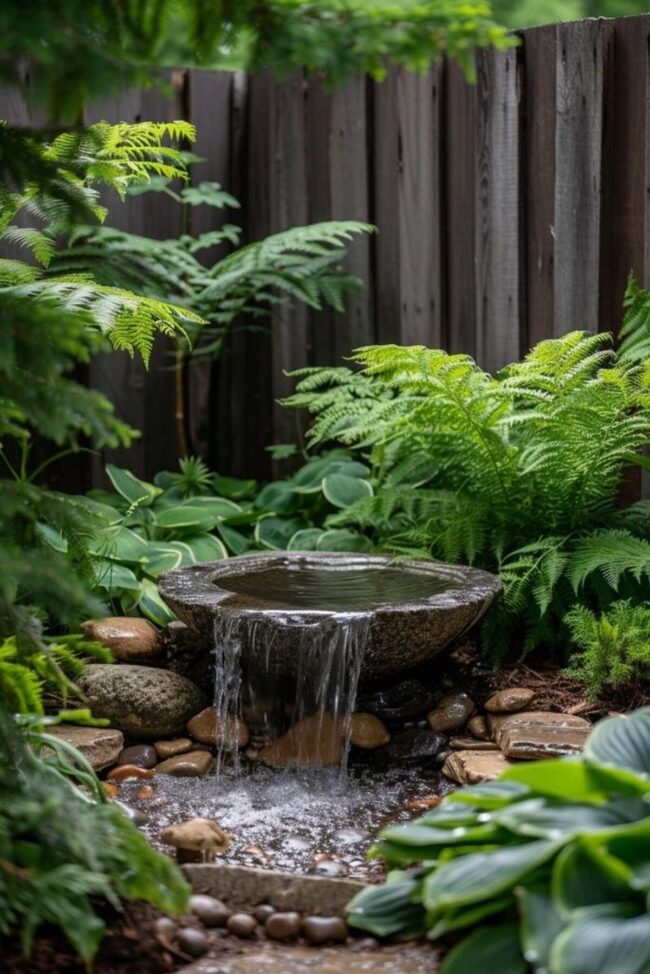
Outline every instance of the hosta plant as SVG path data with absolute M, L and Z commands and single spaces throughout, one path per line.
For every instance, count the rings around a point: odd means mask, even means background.
M 575 602 L 605 608 L 618 597 L 640 602 L 650 593 L 649 505 L 641 503 L 623 511 L 618 494 L 626 467 L 647 462 L 641 452 L 650 437 L 650 363 L 616 356 L 610 336 L 576 332 L 537 345 L 524 359 L 491 376 L 468 356 L 420 347 L 377 346 L 359 350 L 355 357 L 361 371 L 344 368 L 302 370 L 289 405 L 310 410 L 314 418 L 309 433 L 313 447 L 343 444 L 371 468 L 372 495 L 360 497 L 328 521 L 328 526 L 355 532 L 380 551 L 438 557 L 446 561 L 472 563 L 501 575 L 506 594 L 487 616 L 483 635 L 494 657 L 502 657 L 509 651 L 526 652 L 541 644 L 556 648 L 568 639 L 561 620 Z
M 391 870 L 385 885 L 366 889 L 351 902 L 348 918 L 352 925 L 380 936 L 395 935 L 408 938 L 425 934 L 432 940 L 457 941 L 442 963 L 441 974 L 473 974 L 487 965 L 500 974 L 647 974 L 650 965 L 650 710 L 649 706 L 628 716 L 606 719 L 594 728 L 580 757 L 523 763 L 507 771 L 499 780 L 457 790 L 419 820 L 386 828 L 374 853 L 383 857 Z

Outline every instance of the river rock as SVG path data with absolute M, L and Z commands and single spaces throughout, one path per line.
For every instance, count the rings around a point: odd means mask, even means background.
M 388 746 L 388 754 L 391 760 L 407 763 L 435 758 L 438 753 L 447 741 L 444 736 L 429 729 L 424 728 L 410 728 L 395 735 Z
M 224 927 L 232 912 L 222 901 L 212 896 L 204 894 L 195 894 L 190 897 L 190 908 L 193 914 L 208 928 L 219 927 Z
M 124 739 L 121 731 L 113 728 L 108 728 L 65 725 L 57 725 L 47 728 L 49 734 L 76 747 L 91 765 L 95 771 L 100 771 L 115 764 L 124 746 Z
M 106 776 L 108 780 L 121 781 L 129 779 L 150 779 L 153 775 L 153 770 L 134 765 L 126 764 L 116 766 L 110 770 Z
M 317 945 L 328 943 L 337 943 L 344 942 L 348 934 L 348 930 L 346 922 L 340 917 L 328 917 L 312 916 L 305 919 L 302 924 L 302 932 L 306 939 L 311 943 Z
M 193 958 L 197 958 L 202 956 L 206 953 L 210 946 L 208 938 L 204 931 L 191 927 L 186 927 L 177 932 L 176 942 L 179 949 Z
M 296 912 L 279 912 L 269 916 L 265 923 L 264 929 L 267 936 L 272 939 L 281 941 L 291 939 L 299 935 L 302 922 L 300 914 Z
M 472 736 L 474 738 L 481 741 L 486 741 L 490 739 L 489 731 L 485 717 L 481 715 L 477 715 L 470 718 L 467 723 L 467 729 Z
M 578 753 L 582 750 L 591 729 L 590 722 L 578 716 L 569 714 L 533 711 L 506 715 L 490 716 L 488 721 L 493 738 L 507 757 L 528 760 L 547 758 Z
M 108 648 L 115 659 L 127 663 L 152 665 L 161 662 L 164 655 L 164 648 L 158 632 L 152 624 L 145 619 L 134 617 L 109 617 L 87 621 L 81 624 L 80 628 L 88 639 L 98 642 Z
M 134 765 L 141 768 L 150 769 L 154 767 L 158 761 L 158 755 L 154 747 L 144 744 L 140 744 L 130 746 L 122 750 L 117 761 L 117 765 Z
M 121 731 L 137 739 L 154 739 L 182 732 L 188 719 L 205 705 L 205 696 L 195 685 L 185 678 L 163 669 L 128 664 L 120 665 L 89 664 L 78 679 L 78 684 L 88 699 L 88 703 L 95 717 L 106 717 Z
M 254 917 L 260 925 L 264 926 L 269 917 L 276 913 L 276 909 L 271 904 L 265 903 L 256 907 L 253 913 Z
M 153 799 L 155 796 L 155 791 L 152 785 L 148 784 L 143 784 L 145 785 L 140 786 L 135 793 L 135 799 L 141 801 L 147 801 Z
M 193 742 L 188 738 L 175 738 L 177 739 L 155 741 L 153 745 L 157 753 L 158 757 L 162 760 L 181 754 L 186 753 L 194 748 Z
M 408 720 L 419 716 L 432 708 L 435 701 L 434 695 L 419 681 L 415 679 L 408 679 L 385 689 L 363 694 L 358 697 L 357 703 L 360 709 L 371 713 L 387 721 L 395 721 Z
M 508 768 L 511 764 L 500 751 L 487 751 L 465 750 L 451 752 L 442 768 L 443 774 L 452 780 L 461 785 L 478 783 L 495 779 Z
M 499 750 L 499 746 L 494 742 L 490 740 L 481 741 L 471 737 L 458 737 L 449 739 L 449 747 L 453 750 L 464 750 L 487 751 L 492 751 Z
M 445 695 L 431 712 L 427 714 L 427 721 L 431 730 L 441 733 L 459 730 L 463 727 L 474 711 L 475 705 L 472 699 L 466 693 L 458 691 Z
M 295 765 L 309 767 L 338 766 L 342 758 L 345 729 L 344 722 L 335 720 L 330 713 L 313 715 L 295 724 L 286 734 L 267 745 L 260 751 L 260 759 L 269 766 L 279 768 Z
M 353 746 L 364 749 L 373 750 L 389 743 L 391 737 L 384 723 L 377 717 L 369 713 L 353 713 L 351 720 L 351 732 L 350 741 Z
M 231 838 L 217 823 L 211 820 L 199 817 L 167 826 L 161 833 L 162 842 L 184 851 L 202 853 L 214 855 L 223 854 L 229 847 Z
M 534 691 L 528 688 L 522 687 L 513 687 L 504 689 L 493 694 L 485 703 L 485 710 L 491 713 L 510 713 L 518 711 L 529 705 L 533 699 L 535 695 Z
M 238 719 L 229 717 L 219 718 L 215 707 L 207 707 L 193 717 L 187 724 L 187 731 L 194 739 L 202 743 L 222 747 L 227 750 L 245 747 L 249 740 L 249 733 L 246 724 Z
M 236 936 L 247 939 L 252 937 L 256 933 L 257 927 L 257 922 L 254 917 L 247 913 L 240 912 L 238 913 L 233 913 L 229 918 L 226 925 L 229 932 Z
M 178 777 L 198 777 L 206 775 L 214 769 L 214 759 L 211 753 L 205 750 L 196 750 L 169 758 L 156 765 L 155 770 L 156 774 L 165 774 Z

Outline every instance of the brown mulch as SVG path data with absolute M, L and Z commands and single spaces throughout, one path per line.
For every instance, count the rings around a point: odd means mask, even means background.
M 650 703 L 650 689 L 647 684 L 625 688 L 594 699 L 587 696 L 583 685 L 567 677 L 561 668 L 533 659 L 529 662 L 519 662 L 507 665 L 498 670 L 491 669 L 482 662 L 475 647 L 468 643 L 459 647 L 451 653 L 449 675 L 481 706 L 491 694 L 507 687 L 524 686 L 534 690 L 536 695 L 533 704 L 535 709 L 577 714 L 594 721 L 606 716 L 628 712 Z
M 107 924 L 106 933 L 92 966 L 92 974 L 168 974 L 181 968 L 192 961 L 157 935 L 154 926 L 155 922 L 162 914 L 150 906 L 140 903 L 125 904 L 124 913 L 118 913 L 106 904 L 97 904 L 97 911 Z M 79 958 L 74 949 L 58 930 L 44 927 L 39 931 L 29 958 L 23 956 L 19 943 L 16 939 L 0 940 L 0 971 L 4 974 L 88 974 L 88 968 Z

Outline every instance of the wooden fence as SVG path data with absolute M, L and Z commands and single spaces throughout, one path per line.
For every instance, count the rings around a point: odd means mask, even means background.
M 353 243 L 348 266 L 366 282 L 363 294 L 350 302 L 345 316 L 293 306 L 276 313 L 268 334 L 234 331 L 218 367 L 193 367 L 187 404 L 193 451 L 205 453 L 224 472 L 263 476 L 270 471 L 266 445 L 295 438 L 296 417 L 276 404 L 292 385 L 283 372 L 306 364 L 337 362 L 357 345 L 378 342 L 420 343 L 470 353 L 492 370 L 523 354 L 533 343 L 575 328 L 616 330 L 627 274 L 650 284 L 649 160 L 650 152 L 648 49 L 650 15 L 616 20 L 590 20 L 523 31 L 520 46 L 505 53 L 479 52 L 476 85 L 469 85 L 455 65 L 444 62 L 423 76 L 393 69 L 382 85 L 359 78 L 333 93 L 298 73 L 278 84 L 271 77 L 192 71 L 173 74 L 173 97 L 138 91 L 89 110 L 88 119 L 120 120 L 190 118 L 198 127 L 197 152 L 207 160 L 194 168 L 195 180 L 217 180 L 242 200 L 241 220 L 247 241 L 292 225 L 335 218 L 367 219 L 380 229 L 376 238 Z M 122 415 L 144 432 L 128 459 L 136 473 L 149 475 L 175 461 L 173 386 L 167 351 L 160 345 L 149 375 L 125 356 L 112 356 L 91 366 L 91 382 L 108 391 Z M 179 213 L 173 202 L 157 195 L 144 195 L 114 209 L 110 219 L 124 228 L 165 238 L 179 231 Z M 24 123 L 25 109 L 13 99 L 0 97 L 0 115 Z M 216 215 L 195 211 L 193 230 L 210 230 Z

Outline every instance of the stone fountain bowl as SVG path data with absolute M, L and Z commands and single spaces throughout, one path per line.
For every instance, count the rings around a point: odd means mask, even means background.
M 263 660 L 269 645 L 273 646 L 272 668 L 277 675 L 295 676 L 302 640 L 307 629 L 355 616 L 366 616 L 370 629 L 361 667 L 361 681 L 384 679 L 430 659 L 473 626 L 482 616 L 502 587 L 498 577 L 476 568 L 426 560 L 397 559 L 387 556 L 348 553 L 271 551 L 182 567 L 160 576 L 159 591 L 172 610 L 212 648 L 216 621 L 227 616 L 237 621 L 243 661 L 255 662 L 254 656 L 268 668 L 268 659 Z

